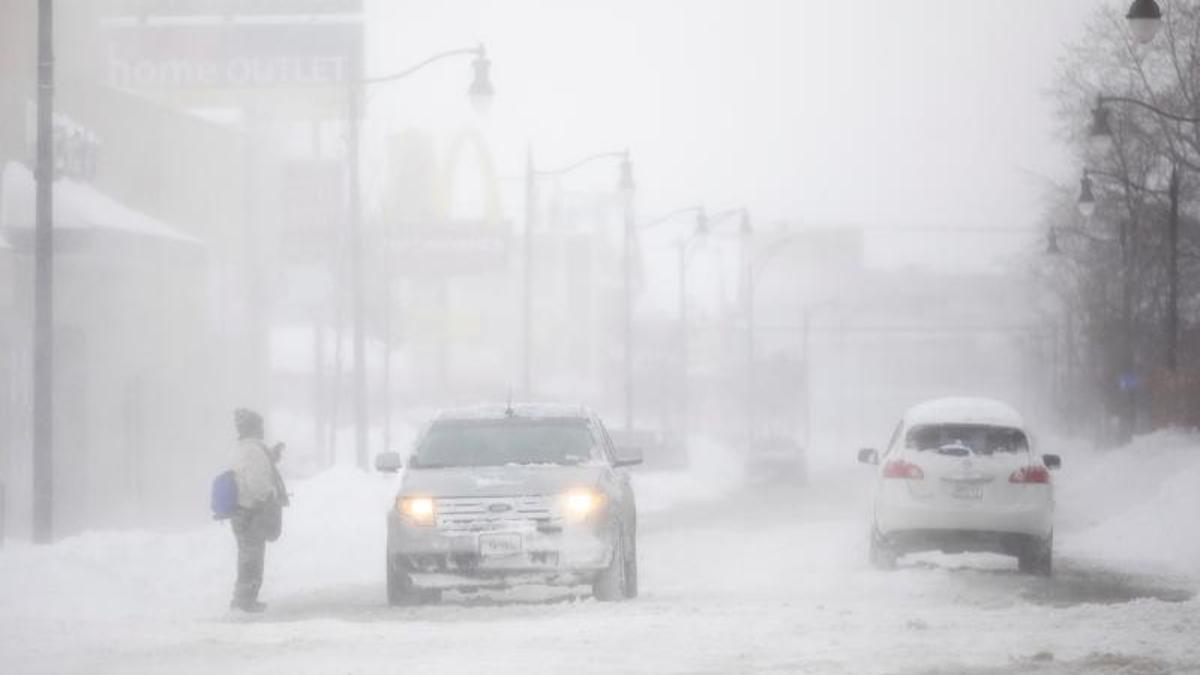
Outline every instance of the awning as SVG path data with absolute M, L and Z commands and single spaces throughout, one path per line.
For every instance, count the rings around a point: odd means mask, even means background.
M 90 185 L 65 178 L 54 181 L 54 206 L 53 224 L 56 231 L 85 231 L 128 235 L 159 240 L 168 243 L 188 245 L 204 245 L 201 240 L 178 231 L 156 219 L 127 206 Z M 32 172 L 22 165 L 10 161 L 4 168 L 0 183 L 0 229 L 22 239 L 22 230 L 33 230 L 35 219 L 36 183 Z M 4 240 L 0 237 L 0 246 L 4 246 Z

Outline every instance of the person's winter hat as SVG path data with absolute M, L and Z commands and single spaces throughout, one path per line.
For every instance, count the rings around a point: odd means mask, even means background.
M 264 423 L 261 415 L 251 410 L 243 408 L 238 408 L 234 413 L 235 426 L 240 438 L 257 437 L 262 437 Z

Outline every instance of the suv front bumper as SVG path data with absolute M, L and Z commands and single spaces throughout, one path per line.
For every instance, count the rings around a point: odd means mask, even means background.
M 596 573 L 609 565 L 615 548 L 611 531 L 590 523 L 569 524 L 521 523 L 502 528 L 480 529 L 442 529 L 438 527 L 415 525 L 393 511 L 388 516 L 388 556 L 391 564 L 409 575 L 414 585 L 423 588 L 500 588 L 526 584 L 573 585 L 589 583 Z M 517 550 L 496 555 L 487 553 L 486 540 L 490 537 L 502 537 L 508 542 L 521 541 Z

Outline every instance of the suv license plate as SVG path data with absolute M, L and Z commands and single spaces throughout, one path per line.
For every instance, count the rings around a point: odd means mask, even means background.
M 479 550 L 481 557 L 489 558 L 496 557 L 510 557 L 522 553 L 522 536 L 518 533 L 505 533 L 503 534 L 487 534 L 479 536 Z
M 951 496 L 956 499 L 965 500 L 982 500 L 982 487 L 977 485 L 963 484 L 951 485 Z

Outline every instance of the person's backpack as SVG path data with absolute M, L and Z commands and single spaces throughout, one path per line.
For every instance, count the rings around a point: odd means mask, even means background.
M 231 518 L 236 514 L 238 507 L 238 490 L 234 472 L 231 469 L 220 474 L 213 480 L 211 492 L 211 507 L 214 520 L 222 520 Z

